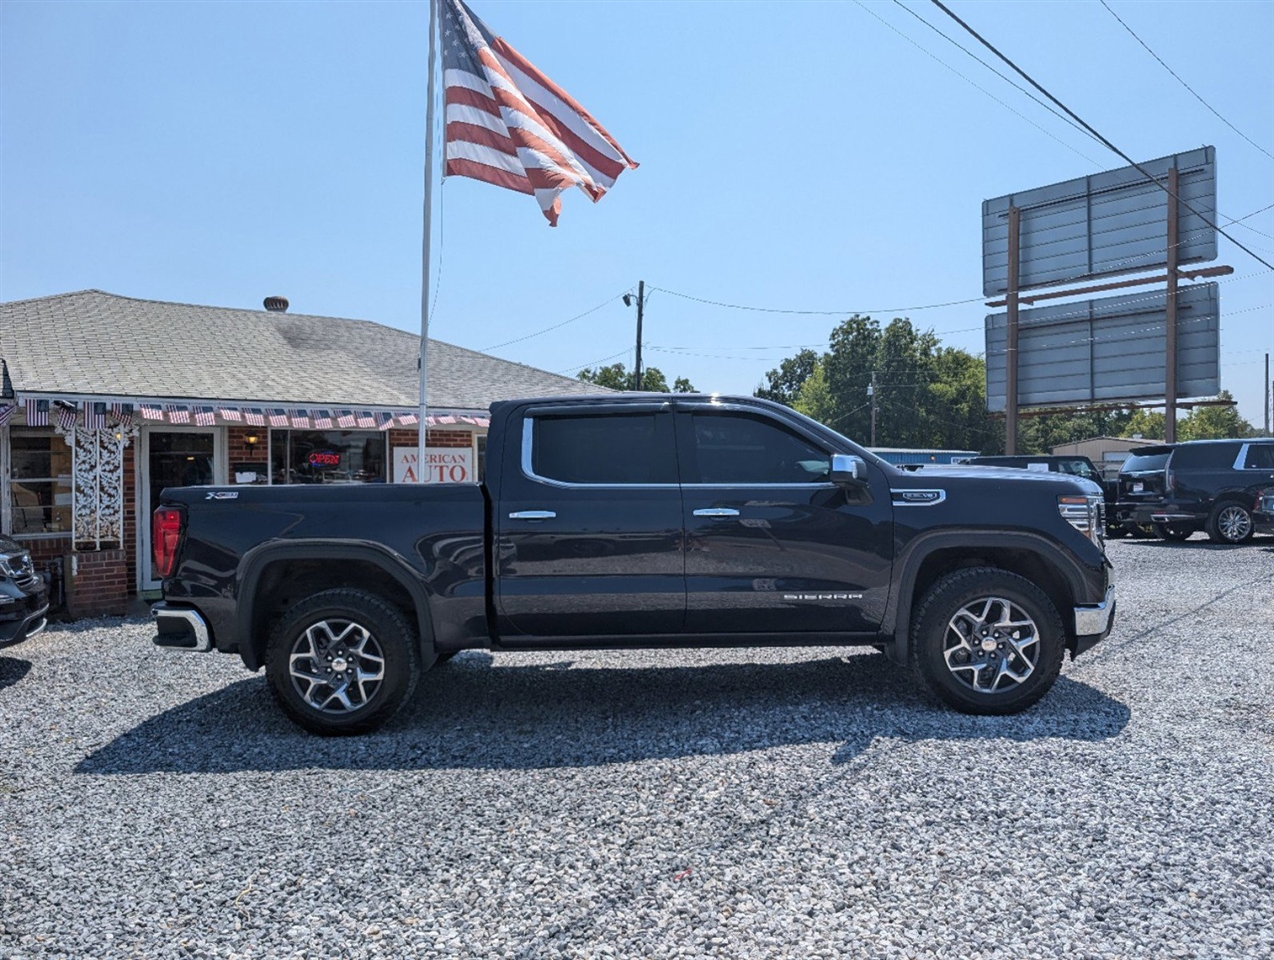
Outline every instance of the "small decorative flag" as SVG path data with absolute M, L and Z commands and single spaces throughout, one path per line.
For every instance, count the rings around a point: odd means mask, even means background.
M 49 401 L 45 399 L 27 399 L 25 403 L 25 417 L 27 426 L 47 426 L 49 422 Z
M 129 403 L 112 403 L 110 407 L 111 414 L 115 419 L 118 425 L 126 427 L 131 426 L 133 420 L 134 412 L 133 404 Z
M 398 421 L 405 426 L 418 425 L 419 421 L 419 416 L 415 413 L 405 413 L 397 416 Z
M 440 415 L 438 418 L 438 423 L 448 425 L 455 424 L 457 421 L 456 417 L 452 415 Z
M 5 427 L 17 409 L 17 404 L 7 404 L 0 407 L 0 427 Z
M 196 406 L 194 414 L 195 423 L 200 426 L 214 426 L 216 422 L 216 418 L 214 408 L 210 406 Z
M 476 425 L 480 427 L 485 428 L 489 427 L 489 418 L 481 417 L 475 419 Z
M 288 412 L 292 428 L 305 429 L 309 429 L 311 424 L 309 411 L 301 409 L 294 409 Z
M 241 412 L 238 408 L 230 407 L 218 407 L 218 413 L 222 419 L 228 422 L 238 423 L 242 422 L 242 416 Z
M 338 414 L 337 421 L 338 425 L 343 428 L 351 428 L 357 425 L 356 418 L 352 410 L 341 410 Z
M 264 411 L 260 408 L 249 408 L 244 410 L 244 419 L 247 425 L 261 427 L 265 425 Z
M 373 414 L 369 411 L 358 411 L 357 418 L 357 425 L 361 428 L 373 428 L 377 425 Z
M 190 412 L 188 407 L 184 405 L 179 405 L 171 404 L 166 406 L 168 420 L 172 425 L 190 424 Z
M 327 410 L 318 410 L 314 412 L 314 425 L 316 429 L 327 430 L 331 429 L 333 425 L 333 419 L 331 411 Z
M 150 421 L 162 421 L 164 417 L 162 406 L 155 404 L 141 403 L 140 406 L 140 412 L 143 419 Z
M 535 197 L 550 225 L 555 226 L 561 209 L 560 194 L 574 185 L 597 201 L 611 188 L 623 170 L 637 167 L 613 138 L 582 106 L 501 38 L 495 36 L 460 0 L 441 0 L 441 18 L 445 112 L 445 175 L 466 176 Z
M 288 417 L 285 409 L 279 408 L 269 410 L 268 419 L 271 427 L 288 427 Z
M 84 419 L 86 429 L 100 430 L 106 427 L 107 404 L 103 402 L 91 402 L 84 405 Z
M 429 414 L 426 418 L 426 426 L 435 426 L 437 423 L 437 417 Z
M 375 413 L 375 418 L 377 429 L 383 431 L 390 429 L 393 424 L 393 414 L 384 411 Z
M 74 404 L 61 404 L 57 404 L 56 419 L 57 424 L 63 431 L 69 431 L 74 430 L 77 424 L 78 412 Z

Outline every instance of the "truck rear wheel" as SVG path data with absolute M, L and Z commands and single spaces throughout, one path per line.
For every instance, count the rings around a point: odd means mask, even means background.
M 997 568 L 981 567 L 957 571 L 939 579 L 922 599 L 912 622 L 911 655 L 916 671 L 932 694 L 960 712 L 983 715 L 1012 714 L 1028 708 L 1048 692 L 1059 674 L 1065 648 L 1064 627 L 1048 595 L 1027 579 Z
M 353 589 L 331 589 L 310 596 L 292 608 L 274 630 L 267 646 L 266 673 L 274 696 L 288 716 L 301 727 L 321 735 L 361 734 L 379 728 L 409 700 L 421 672 L 418 644 L 409 625 L 397 609 L 375 593 Z

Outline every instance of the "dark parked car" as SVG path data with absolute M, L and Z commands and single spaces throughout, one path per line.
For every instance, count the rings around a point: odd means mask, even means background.
M 43 577 L 35 571 L 29 552 L 14 540 L 0 535 L 0 646 L 15 644 L 35 635 L 44 629 L 49 606 L 47 585 Z
M 1262 492 L 1257 503 L 1257 508 L 1253 515 L 1254 527 L 1258 532 L 1269 533 L 1274 533 L 1274 485 Z
M 1132 450 L 1119 475 L 1120 498 L 1116 509 L 1117 519 L 1154 524 L 1158 534 L 1167 539 L 1182 540 L 1203 529 L 1214 542 L 1235 544 L 1248 541 L 1256 529 L 1253 515 L 1259 494 L 1274 483 L 1274 438 L 1194 441 L 1172 445 L 1148 446 Z
M 1150 527 L 1138 528 L 1131 524 L 1116 522 L 1113 511 L 1119 499 L 1118 479 L 1105 479 L 1089 458 L 1083 456 L 1061 455 L 1004 455 L 975 457 L 963 462 L 970 465 L 1008 467 L 1043 472 L 1057 472 L 1081 477 L 1101 485 L 1104 494 L 1106 519 L 1105 532 L 1108 537 L 1116 538 L 1131 534 L 1149 535 Z

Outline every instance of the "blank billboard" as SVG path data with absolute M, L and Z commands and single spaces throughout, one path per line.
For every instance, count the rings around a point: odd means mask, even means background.
M 1161 399 L 1165 398 L 1166 291 L 1098 299 L 1019 311 L 1018 403 L 1022 407 L 1083 405 L 1089 403 Z M 1178 397 L 1211 397 L 1219 393 L 1219 286 L 1214 282 L 1180 288 L 1177 300 L 1177 371 Z M 989 411 L 1002 412 L 1006 409 L 1007 312 L 986 316 L 987 402 Z
M 1008 211 L 1011 204 L 1020 209 L 1019 290 L 1154 269 L 1166 265 L 1168 193 L 1133 167 L 1125 167 L 985 201 L 982 212 L 984 297 L 995 297 L 1008 291 Z M 1164 182 L 1171 167 L 1178 168 L 1179 264 L 1211 261 L 1217 258 L 1216 230 L 1203 219 L 1216 223 L 1216 178 L 1215 147 L 1208 146 L 1142 164 L 1146 171 Z

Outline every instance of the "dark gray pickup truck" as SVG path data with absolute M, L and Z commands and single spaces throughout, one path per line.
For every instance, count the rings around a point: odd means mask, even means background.
M 1102 492 L 1094 483 L 1061 474 L 975 468 L 904 473 L 829 429 L 785 407 L 757 399 L 693 395 L 624 394 L 605 397 L 511 401 L 492 406 L 485 481 L 479 485 L 321 485 L 166 490 L 153 518 L 156 567 L 164 578 L 164 600 L 153 608 L 161 647 L 236 653 L 251 671 L 264 667 L 278 703 L 300 725 L 322 734 L 363 732 L 379 726 L 408 700 L 422 672 L 464 648 L 516 651 L 746 645 L 866 645 L 915 670 L 933 694 L 959 711 L 1010 714 L 1035 703 L 1055 683 L 1065 652 L 1081 653 L 1109 633 L 1115 594 L 1102 538 Z

